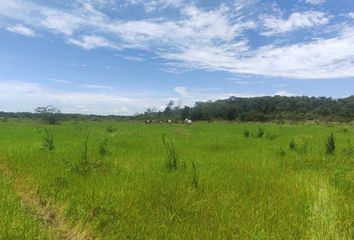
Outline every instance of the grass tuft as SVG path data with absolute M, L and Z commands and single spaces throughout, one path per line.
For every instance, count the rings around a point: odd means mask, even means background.
M 54 138 L 52 132 L 50 131 L 46 128 L 45 127 L 44 132 L 45 134 L 42 141 L 42 149 L 49 151 L 54 151 L 55 149 Z
M 98 152 L 100 156 L 100 157 L 104 157 L 109 154 L 110 154 L 110 151 L 108 147 L 108 138 L 105 138 L 101 140 L 99 144 L 99 148 Z
M 199 178 L 197 168 L 194 162 L 192 162 L 192 185 L 194 188 L 198 188 L 199 184 Z
M 175 146 L 173 142 L 171 140 L 170 142 L 166 141 L 166 138 L 164 134 L 162 137 L 162 141 L 164 145 L 166 153 L 165 159 L 166 167 L 168 171 L 177 170 L 178 166 L 178 161 L 179 157 Z
M 243 131 L 243 135 L 245 138 L 249 138 L 250 136 L 250 131 L 249 130 L 245 130 Z
M 335 143 L 335 138 L 333 133 L 332 133 L 327 137 L 326 148 L 326 153 L 332 155 L 335 153 L 336 146 Z
M 264 136 L 265 132 L 263 128 L 259 127 L 257 132 L 256 135 L 258 138 L 262 138 Z

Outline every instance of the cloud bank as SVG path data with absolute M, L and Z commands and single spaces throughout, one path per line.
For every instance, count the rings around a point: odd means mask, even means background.
M 12 0 L 14 1 L 0 1 L 0 18 L 2 22 L 12 22 L 5 27 L 9 31 L 35 38 L 37 32 L 60 35 L 68 45 L 76 46 L 86 50 L 97 48 L 107 48 L 119 51 L 130 49 L 149 51 L 165 62 L 166 68 L 171 67 L 186 70 L 200 69 L 208 71 L 224 71 L 237 74 L 244 74 L 301 79 L 321 79 L 354 77 L 354 51 L 352 45 L 354 41 L 354 26 L 349 23 L 341 23 L 344 27 L 330 35 L 322 36 L 318 34 L 320 28 L 331 24 L 331 17 L 327 13 L 316 11 L 294 12 L 286 16 L 270 11 L 266 13 L 255 10 L 260 1 L 236 1 L 234 5 L 222 4 L 216 7 L 207 9 L 181 0 L 155 0 L 149 1 L 129 0 L 119 6 L 115 1 L 101 0 L 75 0 L 68 8 L 62 8 L 46 5 L 41 5 L 33 1 Z M 162 11 L 167 8 L 173 8 L 178 14 L 173 17 L 161 17 L 157 16 L 134 19 L 118 19 L 106 13 L 107 7 L 123 8 L 137 5 L 142 6 L 149 16 L 150 12 Z M 280 38 L 306 29 L 306 39 L 302 39 L 292 42 L 279 41 Z M 250 34 L 256 34 L 260 37 L 269 38 L 264 45 L 257 45 L 249 38 Z M 325 2 L 318 0 L 306 0 L 311 4 L 319 4 Z

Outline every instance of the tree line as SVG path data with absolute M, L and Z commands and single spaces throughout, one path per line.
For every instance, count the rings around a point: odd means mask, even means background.
M 78 114 L 65 114 L 55 107 L 49 106 L 36 108 L 34 113 L 27 112 L 9 113 L 0 111 L 0 121 L 5 121 L 9 119 L 26 119 L 41 120 L 49 124 L 56 124 L 62 121 L 70 120 L 113 121 L 138 120 L 150 120 L 165 121 L 169 119 L 176 121 L 183 120 L 187 118 L 196 121 L 210 121 L 217 120 L 257 122 L 278 121 L 315 121 L 338 122 L 349 122 L 354 121 L 354 96 L 338 99 L 323 97 L 315 97 L 299 96 L 295 97 L 277 96 L 266 96 L 262 97 L 245 98 L 235 97 L 231 97 L 227 99 L 214 101 L 196 102 L 193 107 L 185 106 L 183 107 L 176 105 L 174 101 L 170 101 L 166 106 L 164 110 L 158 111 L 147 109 L 144 113 L 133 116 L 123 116 L 111 115 L 107 116 Z
M 60 109 L 50 105 L 46 106 L 40 107 L 35 108 L 33 113 L 31 112 L 6 112 L 0 111 L 0 121 L 17 120 L 19 121 L 24 120 L 31 120 L 40 121 L 47 124 L 52 125 L 58 124 L 62 121 L 117 121 L 132 120 L 135 118 L 132 116 L 125 116 L 109 115 L 105 116 L 92 114 L 86 114 L 66 113 L 62 113 Z
M 199 120 L 210 121 L 217 120 L 240 121 L 255 121 L 259 122 L 274 121 L 330 121 L 349 122 L 354 120 L 354 96 L 338 99 L 323 97 L 316 97 L 298 96 L 294 97 L 278 96 L 265 96 L 263 97 L 243 98 L 237 97 L 233 97 L 223 100 L 201 102 L 196 102 L 193 107 L 184 106 L 186 107 L 175 106 L 174 102 L 171 100 L 163 111 L 152 111 L 149 109 L 143 114 L 136 117 L 140 119 L 154 119 L 163 120 L 167 119 L 182 120 L 186 118 L 194 120 Z

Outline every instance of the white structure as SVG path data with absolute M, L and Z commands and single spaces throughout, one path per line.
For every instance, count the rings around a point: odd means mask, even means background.
M 170 124 L 172 124 L 172 120 L 168 119 L 170 120 L 166 121 Z
M 190 120 L 187 120 L 187 125 L 191 125 L 192 124 L 192 120 L 188 119 Z

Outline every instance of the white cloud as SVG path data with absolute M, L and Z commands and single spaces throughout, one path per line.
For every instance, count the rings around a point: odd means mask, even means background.
M 86 36 L 82 36 L 81 39 L 70 39 L 69 38 L 68 43 L 78 46 L 87 50 L 89 50 L 95 48 L 107 48 L 120 49 L 115 44 L 104 38 L 100 36 L 94 35 L 84 35 Z
M 343 78 L 354 76 L 354 50 L 351 46 L 354 40 L 354 28 L 347 28 L 342 31 L 340 35 L 329 39 L 321 39 L 313 41 L 309 43 L 301 43 L 282 47 L 272 46 L 257 50 L 251 58 L 243 59 L 240 63 L 239 69 L 235 69 L 235 71 L 245 71 L 245 73 L 258 74 L 272 76 L 309 79 Z M 249 71 L 245 70 L 250 67 Z
M 243 53 L 234 55 L 227 50 L 216 46 L 197 49 L 186 49 L 186 51 L 167 55 L 166 57 L 178 61 L 186 67 L 204 69 L 213 71 L 220 70 L 237 73 L 248 74 L 254 74 L 268 76 L 304 79 L 317 79 L 340 78 L 350 77 L 354 76 L 354 48 L 351 47 L 354 40 L 354 28 L 347 28 L 342 31 L 340 35 L 329 39 L 321 39 L 310 42 L 290 45 L 279 47 L 275 45 L 271 45 L 252 51 L 247 51 L 247 55 Z
M 45 79 L 52 82 L 53 82 L 65 84 L 70 84 L 71 82 L 66 80 L 58 79 L 50 78 Z
M 354 77 L 354 49 L 351 45 L 354 41 L 354 27 L 341 25 L 341 29 L 330 33 L 325 37 L 314 39 L 308 36 L 306 41 L 289 44 L 272 43 L 254 48 L 246 33 L 250 30 L 257 30 L 257 23 L 244 13 L 245 1 L 241 0 L 232 8 L 222 5 L 216 8 L 205 10 L 190 4 L 183 3 L 179 8 L 180 16 L 174 19 L 162 18 L 131 20 L 121 20 L 113 19 L 99 11 L 94 7 L 109 2 L 104 0 L 82 1 L 84 5 L 67 9 L 56 9 L 39 5 L 29 1 L 14 0 L 12 1 L 0 1 L 0 17 L 23 23 L 31 28 L 62 35 L 66 42 L 88 50 L 96 48 L 111 48 L 116 50 L 127 49 L 135 49 L 148 51 L 164 61 L 169 68 L 186 70 L 193 69 L 201 69 L 211 71 L 226 71 L 231 73 L 293 78 L 320 79 Z M 323 26 L 329 22 L 330 17 L 323 12 L 309 11 L 291 14 L 287 19 L 266 15 L 262 16 L 264 27 L 263 34 L 269 35 L 287 32 L 297 29 Z
M 294 94 L 284 90 L 280 90 L 282 91 L 278 91 L 274 93 L 274 95 L 283 96 L 288 96 L 286 97 L 295 96 L 295 94 Z
M 15 25 L 9 26 L 6 29 L 11 32 L 12 32 L 23 35 L 29 37 L 35 37 L 36 35 L 36 33 L 31 29 L 20 24 Z
M 130 61 L 140 62 L 145 61 L 145 58 L 141 57 L 131 56 L 124 56 L 123 59 Z
M 127 3 L 129 5 L 142 5 L 145 9 L 145 11 L 150 13 L 159 9 L 161 9 L 169 7 L 179 7 L 183 5 L 184 1 L 182 0 L 128 0 Z
M 111 86 L 102 85 L 92 84 L 83 84 L 81 85 L 80 86 L 80 87 L 92 89 L 98 89 L 109 90 L 113 90 L 115 89 Z
M 19 81 L 12 81 L 0 80 L 0 102 L 8 103 L 4 106 L 1 106 L 0 111 L 5 111 L 9 112 L 14 111 L 31 112 L 38 106 L 52 105 L 59 108 L 65 113 L 99 114 L 104 115 L 116 114 L 123 115 L 131 115 L 144 112 L 148 108 L 159 109 L 163 109 L 170 100 L 177 102 L 182 106 L 186 105 L 193 106 L 196 101 L 203 101 L 225 99 L 232 96 L 241 97 L 252 97 L 268 95 L 291 95 L 285 91 L 272 94 L 262 94 L 230 92 L 226 92 L 219 88 L 189 89 L 185 87 L 177 87 L 173 90 L 178 94 L 177 98 L 171 91 L 170 93 L 152 92 L 146 91 L 142 93 L 141 91 L 133 92 L 124 92 L 114 88 L 110 89 L 112 91 L 106 91 L 105 86 L 95 85 L 87 85 L 88 90 L 81 89 L 82 85 L 73 86 L 72 90 L 62 90 L 54 89 L 35 83 Z M 91 86 L 94 89 L 90 90 Z
M 354 19 L 354 12 L 352 12 L 348 14 L 348 16 Z
M 329 23 L 329 17 L 325 13 L 321 12 L 311 11 L 306 12 L 296 12 L 291 14 L 288 19 L 284 20 L 284 19 L 269 15 L 265 15 L 261 17 L 265 30 L 262 34 L 268 36 L 276 34 L 289 32 L 297 29 L 304 28 L 308 28 L 320 25 L 324 25 Z
M 305 2 L 309 4 L 316 5 L 322 4 L 326 2 L 326 0 L 304 0 Z
M 54 9 L 44 8 L 38 8 L 40 16 L 40 19 L 36 19 L 37 23 L 35 23 L 56 33 L 61 33 L 67 35 L 71 35 L 76 31 L 86 24 L 84 19 L 81 17 L 74 14 L 60 11 Z
M 36 83 L 17 81 L 10 81 L 0 80 L 0 102 L 5 102 L 7 106 L 2 106 L 0 111 L 33 111 L 34 108 L 45 105 L 52 105 L 58 107 L 67 113 L 74 112 L 72 113 L 99 114 L 107 115 L 110 114 L 114 114 L 131 115 L 137 112 L 142 112 L 150 106 L 161 106 L 166 103 L 161 101 L 162 97 L 160 96 L 156 98 L 155 95 L 140 95 L 137 93 L 130 93 L 98 91 L 99 89 L 95 88 L 91 91 L 83 91 L 79 89 L 67 91 L 52 89 Z
M 186 96 L 188 92 L 188 89 L 185 87 L 178 86 L 180 87 L 175 87 L 174 90 L 176 92 L 183 97 L 184 96 Z

